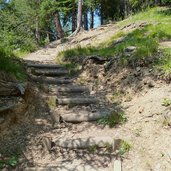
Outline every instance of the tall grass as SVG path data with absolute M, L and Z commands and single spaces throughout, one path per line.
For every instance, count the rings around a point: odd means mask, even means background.
M 19 63 L 17 63 L 16 59 L 15 59 L 13 54 L 9 49 L 5 48 L 2 46 L 0 46 L 0 71 L 3 71 L 9 73 L 13 75 L 18 79 L 23 80 L 26 78 L 26 75 L 22 67 Z

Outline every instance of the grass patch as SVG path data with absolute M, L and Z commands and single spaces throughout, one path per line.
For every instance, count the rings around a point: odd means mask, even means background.
M 88 147 L 88 151 L 91 153 L 95 153 L 98 149 L 98 145 L 93 145 Z
M 16 78 L 20 80 L 24 80 L 26 79 L 26 75 L 24 70 L 19 62 L 17 62 L 15 58 L 12 56 L 14 56 L 12 52 L 9 50 L 3 49 L 3 47 L 0 47 L 0 70 L 15 75 Z
M 155 62 L 155 68 L 162 71 L 163 73 L 167 74 L 171 74 L 171 48 L 165 48 L 161 50 L 161 55 L 159 57 Z
M 68 62 L 70 63 L 66 63 L 62 65 L 69 70 L 69 75 L 72 76 L 76 74 L 76 72 L 77 74 L 80 69 L 81 65 L 80 65 L 76 63 Z
M 18 163 L 18 158 L 14 156 L 11 157 L 6 159 L 1 160 L 3 159 L 0 160 L 0 169 L 2 169 L 6 167 L 7 166 L 15 167 Z
M 170 8 L 166 7 L 155 7 L 153 8 L 149 8 L 144 11 L 138 13 L 138 14 L 130 16 L 130 17 L 122 21 L 117 23 L 119 27 L 120 26 L 123 26 L 128 25 L 132 23 L 139 23 L 144 21 L 145 22 L 163 22 L 163 20 L 170 22 L 171 20 L 170 10 L 171 12 Z
M 132 147 L 131 144 L 126 141 L 122 140 L 119 148 L 119 155 L 121 155 L 121 156 L 130 151 L 131 147 Z
M 22 58 L 26 57 L 29 53 L 29 51 L 24 51 L 16 50 L 18 51 L 14 51 L 14 55 L 20 58 Z
M 118 124 L 122 124 L 126 122 L 127 120 L 127 119 L 124 113 L 123 112 L 119 112 L 113 111 L 113 112 L 105 117 L 102 118 L 98 120 L 98 124 L 105 125 L 109 125 L 110 129 L 111 128 L 117 125 Z
M 47 102 L 48 106 L 50 109 L 54 109 L 56 106 L 57 105 L 56 98 L 55 96 L 50 96 L 49 98 L 48 96 Z
M 135 66 L 135 64 L 140 65 L 147 65 L 150 61 L 154 61 L 153 56 L 158 52 L 159 42 L 165 40 L 171 40 L 171 24 L 170 9 L 166 8 L 156 7 L 140 13 L 125 20 L 120 22 L 117 25 L 120 27 L 132 23 L 141 23 L 145 21 L 153 24 L 149 24 L 144 27 L 136 29 L 132 31 L 127 32 L 119 31 L 112 37 L 108 40 L 103 42 L 97 47 L 82 47 L 84 48 L 79 47 L 61 52 L 57 58 L 69 59 L 68 60 L 73 58 L 71 57 L 83 57 L 93 55 L 97 55 L 103 57 L 120 57 L 119 66 L 127 66 L 131 64 L 131 66 Z M 130 46 L 135 46 L 137 50 L 133 53 L 129 54 L 129 55 L 125 53 L 125 49 Z M 114 43 L 118 38 L 123 38 L 123 41 L 118 44 L 114 45 Z M 171 61 L 168 67 L 169 68 Z M 167 66 L 162 66 L 165 67 Z
M 162 102 L 162 106 L 165 106 L 166 107 L 171 105 L 171 100 L 167 98 L 164 98 Z

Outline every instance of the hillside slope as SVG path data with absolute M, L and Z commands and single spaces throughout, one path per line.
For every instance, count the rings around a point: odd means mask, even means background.
M 28 65 L 41 64 L 57 64 L 70 70 L 66 80 L 72 79 L 72 85 L 84 86 L 89 89 L 89 96 L 97 99 L 99 104 L 80 107 L 72 105 L 73 100 L 69 101 L 72 104 L 63 108 L 57 106 L 56 110 L 65 115 L 70 110 L 75 114 L 82 109 L 92 111 L 98 109 L 109 109 L 113 111 L 108 117 L 103 117 L 97 121 L 69 124 L 65 122 L 60 125 L 54 125 L 51 120 L 49 109 L 57 105 L 52 97 L 47 103 L 47 97 L 57 89 L 63 86 L 54 87 L 52 85 L 32 83 L 32 88 L 35 89 L 31 110 L 26 113 L 26 120 L 18 130 L 17 139 L 26 139 L 26 143 L 22 152 L 24 156 L 20 166 L 22 168 L 28 166 L 56 166 L 60 162 L 71 169 L 73 163 L 82 166 L 89 164 L 96 168 L 107 168 L 112 158 L 121 161 L 123 171 L 170 171 L 171 167 L 170 163 L 171 157 L 171 134 L 170 130 L 171 122 L 171 88 L 170 84 L 171 78 L 171 52 L 170 48 L 171 36 L 171 13 L 169 8 L 163 7 L 161 8 L 154 8 L 138 14 L 120 22 L 103 26 L 88 32 L 82 32 L 75 37 L 70 37 L 62 41 L 57 41 L 52 43 L 48 46 L 26 56 L 24 60 Z M 111 137 L 117 140 L 122 140 L 122 144 L 116 151 L 112 152 L 108 156 L 108 151 L 101 151 L 96 153 L 96 146 L 91 147 L 88 152 L 83 150 L 80 151 L 56 148 L 52 142 L 50 152 L 44 151 L 44 146 L 48 146 L 43 140 L 44 136 L 52 139 L 65 138 L 69 139 L 83 137 L 81 138 L 94 137 L 96 136 L 106 136 Z M 46 73 L 40 74 L 34 69 L 31 74 L 39 74 L 39 80 L 46 79 L 45 74 L 55 74 L 46 70 Z M 19 148 L 22 142 L 14 141 L 15 145 Z M 87 99 L 87 94 L 84 94 L 84 98 Z M 28 75 L 31 71 L 28 67 Z M 11 149 L 11 140 L 9 149 Z M 80 103 L 79 99 L 76 103 Z

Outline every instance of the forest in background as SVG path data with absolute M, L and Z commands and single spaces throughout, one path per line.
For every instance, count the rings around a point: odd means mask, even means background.
M 112 21 L 115 22 L 123 19 L 135 13 L 157 5 L 169 5 L 171 0 L 104 0 L 40 0 L 0 0 L 0 47 L 1 51 L 5 49 L 8 51 L 28 51 L 28 52 L 36 50 L 40 46 L 47 44 L 52 41 L 62 38 L 69 35 L 74 32 L 77 28 L 79 22 L 82 29 L 87 30 L 94 28 L 95 20 L 95 15 L 99 17 L 101 21 L 101 25 L 106 24 Z M 76 15 L 79 11 L 80 21 L 77 21 L 79 17 Z M 81 7 L 78 5 L 81 4 Z

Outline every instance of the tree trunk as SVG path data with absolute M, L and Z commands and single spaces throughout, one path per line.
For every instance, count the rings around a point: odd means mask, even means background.
M 55 18 L 56 30 L 60 39 L 64 37 L 64 32 L 63 32 L 61 24 L 60 19 L 58 12 L 55 14 Z
M 23 95 L 25 91 L 25 89 L 21 84 L 12 82 L 2 81 L 0 79 L 0 96 L 16 96 Z
M 92 8 L 90 8 L 90 29 L 94 28 L 94 12 Z
M 103 21 L 104 19 L 103 16 L 104 18 L 103 13 L 103 7 L 102 3 L 104 2 L 101 2 L 100 14 L 101 16 L 101 24 L 102 26 L 104 22 Z
M 70 35 L 72 36 L 76 35 L 81 29 L 82 25 L 82 6 L 83 0 L 79 0 L 78 3 L 78 8 L 77 21 L 77 27 L 74 33 Z
M 35 34 L 37 42 L 40 43 L 40 38 L 39 25 L 39 19 L 37 15 L 36 20 L 36 27 Z
M 76 13 L 75 8 L 72 13 L 72 34 L 76 29 Z
M 88 22 L 87 9 L 85 9 L 84 14 L 84 29 L 87 30 L 88 30 Z

